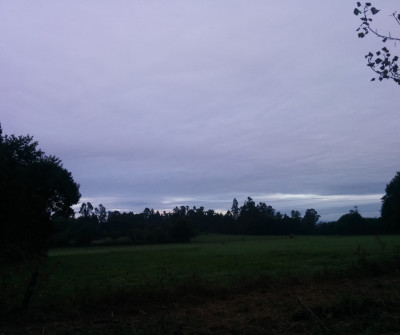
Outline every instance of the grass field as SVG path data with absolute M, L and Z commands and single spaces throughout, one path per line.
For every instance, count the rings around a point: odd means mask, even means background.
M 364 256 L 371 261 L 392 256 L 400 249 L 400 236 L 323 237 L 300 236 L 293 239 L 286 237 L 204 235 L 196 238 L 189 244 L 91 248 L 54 250 L 50 252 L 49 265 L 60 264 L 54 280 L 67 281 L 69 286 L 80 286 L 88 282 L 104 285 L 134 285 L 162 278 L 167 282 L 169 278 L 174 282 L 178 279 L 188 277 L 194 274 L 202 276 L 209 281 L 228 282 L 234 281 L 239 277 L 266 274 L 275 277 L 289 275 L 310 275 L 316 272 L 327 270 L 341 270 L 347 268 Z
M 287 237 L 214 235 L 204 235 L 196 238 L 189 244 L 79 248 L 50 250 L 45 271 L 51 271 L 48 286 L 49 291 L 56 291 L 60 294 L 70 295 L 75 289 L 86 289 L 88 285 L 92 289 L 100 289 L 106 287 L 119 287 L 144 284 L 155 281 L 175 283 L 179 280 L 196 275 L 212 282 L 228 283 L 244 277 L 264 274 L 274 277 L 293 275 L 310 275 L 322 271 L 338 271 L 346 269 L 364 257 L 371 261 L 391 257 L 400 250 L 400 236 L 395 236 L 321 237 L 301 236 L 291 239 Z
M 204 235 L 196 238 L 189 244 L 80 248 L 51 250 L 46 263 L 41 272 L 45 282 L 42 286 L 39 300 L 53 299 L 59 301 L 85 291 L 100 292 L 107 290 L 123 290 L 135 287 L 158 284 L 164 286 L 172 285 L 190 278 L 200 278 L 211 283 L 230 284 L 240 279 L 264 275 L 272 277 L 307 276 L 320 272 L 345 270 L 364 258 L 372 261 L 391 257 L 400 249 L 400 236 L 323 237 L 300 236 L 292 239 L 286 237 Z M 18 271 L 24 281 L 30 278 L 23 269 Z M 21 287 L 28 285 L 21 282 Z
M 202 235 L 195 238 L 191 244 L 98 247 L 51 250 L 45 264 L 41 264 L 39 278 L 31 303 L 31 310 L 64 311 L 69 308 L 105 302 L 101 299 L 107 295 L 113 302 L 134 292 L 151 298 L 162 291 L 187 284 L 195 291 L 197 287 L 208 285 L 220 288 L 232 287 L 239 283 L 255 281 L 259 278 L 270 278 L 277 281 L 295 277 L 300 278 L 311 278 L 319 275 L 344 273 L 343 278 L 353 268 L 355 273 L 362 263 L 379 264 L 400 254 L 400 236 L 358 236 L 354 237 L 318 236 L 299 236 L 292 239 L 286 236 L 277 237 L 261 236 Z M 22 300 L 32 269 L 36 264 L 31 262 L 23 266 L 2 268 L 1 281 L 2 289 L 0 298 L 4 304 L 3 309 L 14 310 Z

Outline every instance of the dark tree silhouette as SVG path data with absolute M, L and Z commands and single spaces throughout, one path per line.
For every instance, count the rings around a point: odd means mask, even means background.
M 309 232 L 309 231 L 312 232 L 314 228 L 320 217 L 315 209 L 307 209 L 304 216 L 301 221 L 302 222 L 303 230 L 304 233 Z
M 94 207 L 93 209 L 93 205 L 89 202 L 85 203 L 82 203 L 80 208 L 79 213 L 80 215 L 81 213 L 82 217 L 86 219 L 91 217 L 93 213 Z
M 394 233 L 400 233 L 400 172 L 397 173 L 390 183 L 386 185 L 385 193 L 386 193 L 382 200 L 381 214 L 383 223 L 387 232 Z
M 105 207 L 101 204 L 100 204 L 98 208 L 95 208 L 95 214 L 97 218 L 99 223 L 101 224 L 105 224 L 107 220 L 107 212 Z
M 298 220 L 301 220 L 301 214 L 300 212 L 296 210 L 292 210 L 291 213 L 291 218 Z
M 366 231 L 365 221 L 357 209 L 355 210 L 350 210 L 349 213 L 342 215 L 337 222 L 336 227 L 337 225 L 337 231 L 339 234 L 352 235 L 356 235 L 364 234 Z
M 47 243 L 49 238 L 54 231 L 53 225 L 50 219 L 52 215 L 71 217 L 74 213 L 71 206 L 80 200 L 79 185 L 74 181 L 70 172 L 63 168 L 61 160 L 54 156 L 47 156 L 44 152 L 37 148 L 38 143 L 30 136 L 3 135 L 0 125 L 0 261 L 15 259 L 43 253 L 47 250 Z
M 239 216 L 240 210 L 238 202 L 236 198 L 234 198 L 232 203 L 231 212 L 233 220 L 237 220 Z
M 393 56 L 386 46 L 374 53 L 370 52 L 365 56 L 368 67 L 377 74 L 380 81 L 384 79 L 391 79 L 395 82 L 400 85 L 400 75 L 398 63 L 399 57 L 397 56 Z M 365 38 L 369 33 L 382 40 L 383 44 L 390 40 L 395 43 L 400 41 L 400 30 L 395 37 L 391 32 L 384 34 L 377 31 L 379 30 L 371 25 L 373 21 L 372 17 L 380 12 L 380 10 L 372 6 L 371 2 L 367 2 L 363 5 L 359 2 L 357 2 L 357 6 L 353 11 L 355 15 L 360 17 L 361 23 L 357 30 L 359 38 Z M 400 15 L 395 12 L 391 14 L 395 22 L 400 26 Z M 375 76 L 372 80 L 372 81 L 376 80 Z
M 169 233 L 171 237 L 174 242 L 183 243 L 190 242 L 190 239 L 195 236 L 195 235 L 191 226 L 191 222 L 188 219 L 184 218 L 179 218 L 172 222 L 169 229 Z

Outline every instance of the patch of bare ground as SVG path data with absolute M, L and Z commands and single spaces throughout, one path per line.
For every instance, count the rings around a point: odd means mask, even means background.
M 32 312 L 25 317 L 5 320 L 0 326 L 0 334 L 166 334 L 400 334 L 400 276 L 396 274 L 350 278 L 325 278 L 272 280 L 268 279 L 241 284 L 234 288 L 214 288 L 198 285 L 196 290 L 182 287 L 176 291 L 148 296 L 135 294 L 101 299 L 91 303 L 77 305 L 75 309 L 42 311 L 38 313 Z

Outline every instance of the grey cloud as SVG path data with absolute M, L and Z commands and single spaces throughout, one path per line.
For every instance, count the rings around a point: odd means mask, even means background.
M 141 206 L 163 208 L 187 201 L 211 208 L 228 209 L 233 198 L 275 193 L 333 195 L 360 194 L 380 194 L 399 168 L 399 146 L 398 88 L 390 82 L 369 83 L 372 75 L 365 65 L 363 56 L 367 51 L 379 48 L 379 42 L 372 39 L 359 40 L 354 31 L 358 22 L 352 13 L 353 4 L 306 1 L 276 3 L 261 1 L 197 1 L 139 2 L 122 0 L 111 3 L 90 1 L 82 3 L 39 1 L 35 4 L 25 1 L 2 3 L 0 13 L 0 44 L 6 46 L 0 56 L 1 122 L 6 133 L 33 134 L 45 151 L 59 156 L 81 185 L 84 198 L 103 203 L 106 207 L 141 210 Z M 330 205 L 325 201 L 315 203 L 329 218 L 337 201 L 330 197 Z M 300 202 L 295 198 L 287 206 L 312 206 Z M 385 2 L 385 8 L 396 10 L 395 0 Z M 378 198 L 372 211 L 380 208 Z M 288 207 L 279 200 L 277 206 Z

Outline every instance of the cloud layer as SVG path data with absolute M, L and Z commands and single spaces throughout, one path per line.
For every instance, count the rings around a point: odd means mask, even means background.
M 310 1 L 277 3 L 268 1 L 124 1 L 47 2 L 12 1 L 0 3 L 0 41 L 3 50 L 0 55 L 1 120 L 5 133 L 32 134 L 46 152 L 59 156 L 80 184 L 83 197 L 112 209 L 140 211 L 147 207 L 166 209 L 179 205 L 203 205 L 208 208 L 229 209 L 233 196 L 242 202 L 248 195 L 276 206 L 277 210 L 315 208 L 327 218 L 334 218 L 356 205 L 372 216 L 379 216 L 380 200 L 385 186 L 400 168 L 399 89 L 391 82 L 370 83 L 371 73 L 365 65 L 363 55 L 381 47 L 377 39 L 358 40 L 355 31 L 359 20 L 352 13 L 353 5 L 343 1 L 328 3 Z M 389 14 L 396 9 L 397 2 L 386 1 L 380 17 L 383 29 L 390 29 Z

